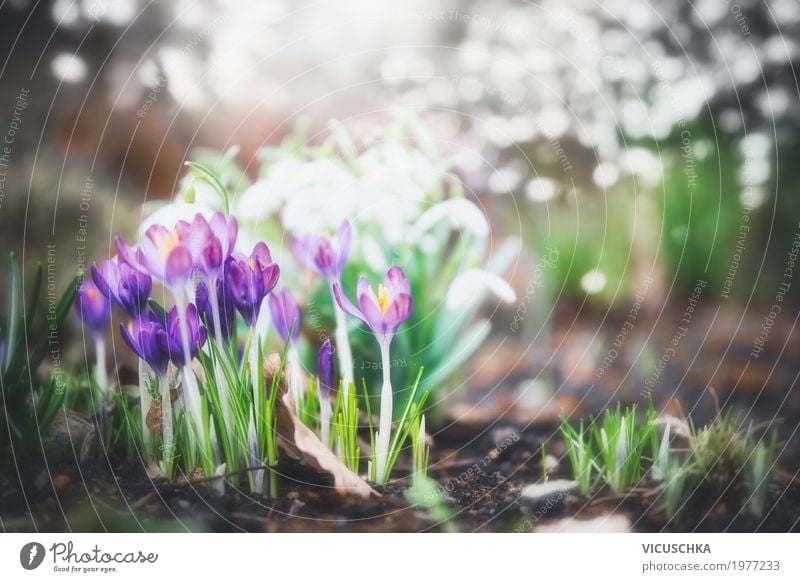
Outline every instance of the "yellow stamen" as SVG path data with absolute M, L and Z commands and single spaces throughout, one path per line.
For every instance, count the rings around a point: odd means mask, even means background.
M 177 246 L 179 239 L 177 232 L 175 229 L 166 232 L 164 236 L 154 241 L 157 251 L 162 259 L 162 260 L 166 261 L 173 249 Z
M 380 310 L 382 315 L 384 315 L 388 309 L 390 303 L 390 299 L 389 292 L 382 284 L 379 284 L 378 292 L 377 297 L 377 304 Z
M 91 300 L 95 300 L 97 298 L 97 294 L 95 290 L 93 289 L 89 289 L 87 293 L 89 297 Z

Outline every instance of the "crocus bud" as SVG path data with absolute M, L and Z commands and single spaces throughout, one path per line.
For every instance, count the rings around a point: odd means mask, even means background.
M 288 288 L 283 287 L 279 293 L 274 293 L 269 296 L 268 301 L 273 323 L 284 342 L 288 342 L 290 332 L 291 333 L 292 343 L 296 342 L 299 336 L 300 326 L 300 310 L 291 293 Z
M 351 242 L 351 227 L 349 222 L 343 221 L 334 239 L 327 236 L 321 236 L 313 234 L 307 234 L 302 237 L 293 237 L 291 244 L 294 254 L 303 264 L 314 271 L 330 283 L 338 280 L 341 274 L 349 254 Z
M 317 364 L 317 376 L 319 393 L 322 397 L 329 398 L 331 394 L 334 382 L 334 352 L 332 344 L 328 337 L 323 343 L 318 353 Z
M 177 307 L 173 307 L 168 313 L 166 322 L 167 336 L 171 360 L 176 366 L 180 367 L 190 364 L 186 360 L 182 346 L 182 342 L 180 326 L 181 324 Z M 186 309 L 184 321 L 189 342 L 189 351 L 188 358 L 193 359 L 201 347 L 205 344 L 206 338 L 206 330 L 201 324 L 195 304 L 189 304 Z
M 101 336 L 104 332 L 110 320 L 111 308 L 110 304 L 107 298 L 102 294 L 94 283 L 90 281 L 84 281 L 80 286 L 77 292 L 77 298 L 75 306 L 77 312 L 85 328 L 89 330 L 94 336 Z

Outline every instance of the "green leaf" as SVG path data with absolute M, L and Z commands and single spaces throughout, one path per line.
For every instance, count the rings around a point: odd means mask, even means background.
M 464 364 L 480 346 L 488 336 L 491 330 L 491 325 L 488 320 L 481 320 L 472 327 L 469 331 L 451 350 L 449 356 L 446 357 L 428 377 L 428 382 L 432 385 L 440 384 L 450 376 L 453 372 Z
M 79 280 L 79 277 L 75 277 L 68 286 L 58 303 L 52 317 L 47 317 L 50 322 L 56 329 L 60 328 L 65 319 L 74 300 Z M 22 373 L 25 373 L 26 368 L 32 372 L 37 370 L 46 354 L 50 333 L 46 332 L 41 334 L 31 353 L 30 359 L 25 367 L 22 368 Z
M 20 330 L 21 286 L 21 277 L 18 265 L 15 257 L 12 252 L 9 257 L 9 279 L 8 302 L 7 320 L 6 341 L 6 350 L 4 366 L 4 372 L 9 370 L 11 364 L 15 359 Z
M 148 298 L 148 304 L 151 308 L 162 321 L 166 321 L 167 317 L 167 313 L 165 308 L 153 298 Z
M 195 179 L 205 182 L 211 186 L 220 197 L 223 203 L 224 211 L 226 216 L 230 215 L 230 209 L 229 196 L 227 190 L 214 172 L 204 165 L 197 162 L 187 161 L 185 164 L 200 174 Z
M 43 278 L 43 267 L 41 263 L 38 263 L 34 280 L 29 300 L 26 316 L 26 324 L 27 336 L 30 337 L 32 330 L 32 323 L 36 314 L 42 286 Z

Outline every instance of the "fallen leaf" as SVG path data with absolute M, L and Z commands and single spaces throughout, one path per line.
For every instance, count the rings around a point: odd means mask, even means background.
M 278 384 L 278 394 L 276 400 L 276 426 L 278 434 L 278 445 L 291 457 L 305 460 L 309 465 L 318 471 L 331 477 L 338 492 L 344 494 L 350 494 L 365 498 L 378 494 L 360 477 L 347 468 L 319 439 L 316 434 L 303 424 L 295 413 L 295 407 L 288 380 L 292 370 L 287 363 Z M 272 353 L 264 357 L 263 368 L 267 386 L 271 386 L 272 380 L 280 370 L 281 360 L 279 353 Z
M 158 434 L 162 434 L 163 430 L 163 418 L 161 402 L 161 397 L 160 395 L 153 399 L 146 417 L 146 423 L 151 432 Z M 170 398 L 172 402 L 176 401 L 179 394 L 177 389 L 172 389 L 170 392 Z

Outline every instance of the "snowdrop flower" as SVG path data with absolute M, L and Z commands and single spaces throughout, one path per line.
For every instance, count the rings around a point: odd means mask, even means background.
M 345 220 L 356 214 L 358 200 L 356 196 L 357 182 L 352 173 L 339 161 L 325 159 L 305 164 L 301 171 L 303 182 L 287 196 L 281 215 L 281 221 L 285 229 L 291 233 L 299 234 L 311 231 L 335 230 Z
M 481 300 L 487 291 L 492 292 L 497 298 L 506 303 L 512 303 L 516 301 L 517 297 L 512 287 L 502 278 L 484 270 L 475 268 L 470 268 L 459 274 L 453 281 L 447 292 L 445 304 L 448 309 L 459 309 L 473 304 Z
M 299 158 L 291 156 L 279 160 L 270 165 L 268 175 L 264 178 L 260 179 L 242 193 L 238 205 L 238 215 L 253 220 L 262 220 L 273 215 L 288 200 L 297 192 L 302 189 L 307 181 L 305 162 Z

